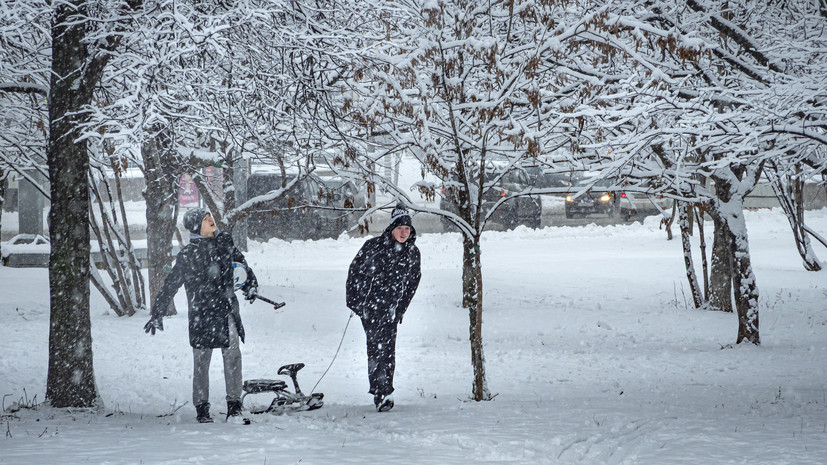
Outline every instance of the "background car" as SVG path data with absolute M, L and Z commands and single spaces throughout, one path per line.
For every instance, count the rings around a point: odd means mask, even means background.
M 266 208 L 262 208 L 250 212 L 247 217 L 248 237 L 258 240 L 267 240 L 271 238 L 290 239 L 316 239 L 337 237 L 348 228 L 348 218 L 345 211 L 321 208 L 313 208 L 313 206 L 335 206 L 332 200 L 336 196 L 324 184 L 308 177 L 303 179 L 282 197 Z M 280 173 L 254 173 L 248 178 L 247 189 L 249 198 L 283 188 L 282 177 Z M 288 175 L 286 183 L 295 178 L 295 175 Z
M 583 217 L 594 214 L 603 214 L 611 217 L 616 215 L 619 210 L 618 194 L 607 190 L 614 185 L 613 179 L 602 179 L 595 182 L 591 179 L 583 179 L 576 184 L 573 188 L 573 193 L 566 195 L 565 210 L 565 216 L 569 219 L 581 216 Z M 576 194 L 585 187 L 593 183 L 592 187 L 584 193 L 578 196 Z
M 513 198 L 503 204 L 494 212 L 489 221 L 500 224 L 507 229 L 512 229 L 519 225 L 524 225 L 535 229 L 540 227 L 542 212 L 542 198 L 533 195 Z M 531 189 L 532 184 L 527 174 L 521 170 L 512 170 L 507 173 L 493 186 L 484 193 L 482 207 L 483 213 L 487 214 L 501 198 Z M 448 186 L 441 189 L 440 209 L 455 212 L 454 203 L 450 200 L 453 187 Z M 493 181 L 500 174 L 492 170 L 487 170 L 483 178 L 486 184 Z M 455 229 L 451 222 L 442 217 L 441 221 L 445 230 L 449 231 Z
M 669 212 L 672 208 L 674 202 L 673 199 L 658 195 L 636 192 L 624 192 L 620 192 L 619 203 L 619 213 L 628 220 L 634 216 L 661 215 L 661 210 Z
M 344 209 L 350 209 L 345 214 L 347 221 L 347 228 L 354 226 L 358 219 L 362 215 L 363 211 L 352 211 L 353 209 L 362 210 L 366 208 L 368 195 L 365 186 L 352 180 L 336 176 L 322 176 L 317 179 L 324 187 L 322 195 L 330 205 Z
M 350 179 L 335 176 L 333 177 L 318 177 L 317 180 L 324 186 L 329 199 L 334 205 L 346 208 L 365 208 L 366 205 L 367 193 L 366 189 Z
M 38 234 L 18 234 L 6 242 L 0 242 L 0 254 L 3 266 L 20 267 L 48 267 L 49 263 L 51 247 L 49 239 L 42 235 Z
M 528 176 L 530 184 L 535 188 L 539 189 L 554 188 L 567 188 L 576 184 L 581 178 L 578 173 L 572 171 L 563 173 L 557 172 L 551 169 L 544 168 L 539 166 L 532 166 L 524 168 Z

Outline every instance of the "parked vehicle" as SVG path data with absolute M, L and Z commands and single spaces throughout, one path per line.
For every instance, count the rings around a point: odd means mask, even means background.
M 672 199 L 663 196 L 638 192 L 618 190 L 609 190 L 619 184 L 616 178 L 600 179 L 584 194 L 575 198 L 576 193 L 583 187 L 593 183 L 588 178 L 579 182 L 575 187 L 572 194 L 567 195 L 565 207 L 566 218 L 583 217 L 593 214 L 603 214 L 611 217 L 619 215 L 628 220 L 634 216 L 660 214 L 661 210 L 669 210 L 672 206 Z
M 325 186 L 328 198 L 334 205 L 346 208 L 365 208 L 366 204 L 367 193 L 365 188 L 360 186 L 355 182 L 351 180 L 337 176 L 332 177 L 319 177 L 318 180 Z
M 50 258 L 50 254 L 51 248 L 49 239 L 42 235 L 38 234 L 20 234 L 13 236 L 9 241 L 0 243 L 0 255 L 2 258 L 2 265 L 10 267 L 48 267 Z
M 661 211 L 670 211 L 673 204 L 673 199 L 660 195 L 656 195 L 637 192 L 624 192 L 619 193 L 619 213 L 628 220 L 635 216 L 639 216 L 656 215 L 661 214 Z
M 324 184 L 308 177 L 303 179 L 283 196 L 270 206 L 250 212 L 247 217 L 248 237 L 258 240 L 267 240 L 271 238 L 290 239 L 316 239 L 337 237 L 348 228 L 348 220 L 346 212 L 324 208 L 313 208 L 324 206 L 334 206 L 331 197 L 335 197 Z M 247 189 L 249 198 L 280 189 L 283 185 L 281 173 L 254 173 L 248 178 Z M 288 174 L 285 185 L 296 176 Z
M 348 179 L 337 176 L 329 177 L 324 176 L 318 178 L 324 187 L 324 195 L 325 199 L 330 205 L 352 211 L 345 211 L 345 216 L 347 219 L 347 228 L 353 227 L 361 216 L 367 204 L 367 190 L 363 185 Z M 353 209 L 359 210 L 361 211 L 353 211 Z
M 525 168 L 526 173 L 532 186 L 537 189 L 556 188 L 568 188 L 574 185 L 580 180 L 580 176 L 575 172 L 571 172 L 559 173 L 549 169 L 545 169 L 539 166 L 531 166 Z
M 523 225 L 533 228 L 539 228 L 541 224 L 542 202 L 540 196 L 527 196 L 517 197 L 504 203 L 492 214 L 489 221 L 500 224 L 508 229 L 512 229 L 519 225 Z M 484 193 L 482 206 L 483 214 L 487 214 L 501 198 L 528 190 L 532 187 L 530 179 L 524 171 L 514 170 L 504 175 L 498 182 Z M 453 187 L 448 186 L 441 190 L 440 208 L 447 211 L 456 212 L 451 199 Z M 487 170 L 484 176 L 484 183 L 492 182 L 499 173 L 492 170 Z M 453 230 L 453 223 L 443 218 L 442 223 L 445 230 Z
M 618 193 L 607 190 L 615 183 L 610 179 L 602 179 L 598 181 L 587 191 L 581 195 L 575 196 L 582 188 L 594 182 L 589 179 L 579 181 L 573 189 L 573 193 L 566 195 L 565 210 L 565 215 L 568 220 L 579 216 L 583 217 L 594 214 L 603 214 L 611 217 L 616 215 L 619 210 Z

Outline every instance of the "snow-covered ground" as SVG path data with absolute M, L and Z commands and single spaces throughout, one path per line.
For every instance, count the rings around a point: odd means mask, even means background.
M 262 295 L 288 302 L 279 312 L 263 303 L 241 304 L 248 338 L 243 350 L 245 379 L 277 376 L 275 370 L 284 363 L 306 362 L 299 379 L 306 393 L 323 377 L 347 328 L 339 354 L 315 390 L 326 394 L 321 410 L 281 416 L 256 415 L 251 426 L 219 422 L 205 425 L 195 423 L 191 397 L 191 365 L 183 290 L 175 298 L 181 315 L 165 319 L 165 331 L 152 337 L 142 331 L 147 312 L 126 319 L 114 316 L 94 289 L 91 310 L 97 384 L 106 408 L 103 414 L 43 408 L 9 411 L 15 401 L 30 404 L 43 401 L 47 368 L 49 319 L 48 270 L 0 268 L 0 395 L 4 396 L 0 464 L 273 464 L 388 463 L 411 464 L 482 463 L 690 464 L 823 464 L 827 453 L 827 274 L 803 271 L 783 214 L 767 210 L 746 213 L 760 296 L 762 346 L 734 346 L 737 326 L 735 315 L 692 310 L 678 240 L 668 241 L 654 218 L 624 226 L 561 228 L 485 233 L 483 247 L 485 294 L 484 333 L 487 377 L 494 401 L 469 402 L 472 378 L 467 313 L 460 308 L 461 247 L 459 234 L 422 234 L 417 242 L 422 253 L 423 279 L 399 333 L 395 409 L 377 414 L 368 395 L 363 331 L 344 306 L 344 285 L 348 264 L 365 239 L 344 237 L 337 240 L 251 243 L 247 257 L 260 279 Z M 213 358 L 211 401 L 217 410 L 224 410 L 221 357 Z M 821 233 L 827 230 L 827 210 L 807 212 L 807 222 Z M 244 402 L 261 405 L 270 401 L 263 395 Z

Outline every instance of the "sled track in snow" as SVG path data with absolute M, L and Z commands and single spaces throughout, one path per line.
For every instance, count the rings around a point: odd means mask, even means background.
M 566 463 L 598 463 L 610 465 L 616 465 L 621 464 L 641 449 L 649 449 L 646 445 L 653 433 L 666 427 L 678 419 L 676 417 L 666 417 L 654 419 L 639 419 L 615 426 L 611 425 L 608 421 L 597 425 L 601 432 L 587 437 L 577 437 L 567 443 L 557 454 L 557 460 Z

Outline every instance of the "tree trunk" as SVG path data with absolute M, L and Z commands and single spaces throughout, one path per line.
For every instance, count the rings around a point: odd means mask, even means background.
M 223 206 L 223 213 L 221 216 L 227 231 L 232 234 L 235 228 L 236 221 L 234 217 L 230 217 L 226 214 L 235 209 L 237 205 L 237 199 L 234 191 L 235 171 L 235 165 L 232 160 L 232 150 L 228 149 L 226 143 L 221 143 L 221 149 L 224 156 L 222 168 L 222 189 L 221 193 Z
M 768 169 L 768 174 L 772 181 L 771 185 L 791 227 L 798 252 L 802 259 L 805 270 L 810 271 L 820 271 L 822 267 L 814 251 L 804 224 L 804 198 L 803 194 L 804 182 L 795 178 L 788 178 L 786 183 L 776 174 Z
M 236 206 L 241 205 L 248 200 L 247 187 L 247 182 L 248 176 L 246 162 L 240 155 L 233 163 L 233 170 L 234 198 Z M 240 219 L 235 220 L 232 230 L 233 239 L 235 244 L 238 249 L 244 252 L 248 250 L 247 240 L 248 232 L 246 218 L 242 216 Z
M 112 281 L 112 287 L 115 292 L 115 305 L 111 305 L 111 309 L 119 316 L 131 315 L 135 313 L 134 309 L 130 306 L 128 297 L 124 293 L 125 288 L 124 284 L 123 269 L 117 263 L 113 263 L 110 259 L 114 259 L 113 245 L 111 241 L 111 235 L 107 235 L 106 239 L 101 229 L 95 222 L 95 220 L 91 212 L 92 208 L 90 206 L 90 215 L 89 222 L 95 236 L 99 244 L 101 263 L 103 267 L 108 273 Z M 98 188 L 93 186 L 92 191 L 96 193 L 96 197 L 100 202 L 100 196 L 97 194 Z M 101 204 L 101 213 L 104 222 L 106 214 Z M 108 293 L 105 298 L 109 303 L 110 301 Z M 97 284 L 98 280 L 94 280 L 93 283 Z M 91 277 L 95 277 L 93 272 Z
M 697 205 L 696 203 L 695 208 L 699 234 L 699 245 L 702 264 L 702 273 L 704 285 L 703 293 L 708 300 L 710 296 L 709 269 L 709 265 L 707 259 L 707 250 L 705 234 L 705 224 L 704 213 L 705 211 L 702 205 Z
M 463 240 L 463 262 L 462 285 L 462 307 L 469 310 L 477 308 L 477 276 L 475 268 L 475 244 L 473 240 L 465 238 Z
M 488 387 L 485 372 L 485 361 L 482 338 L 482 312 L 483 308 L 482 289 L 482 274 L 479 241 L 479 237 L 471 239 L 464 237 L 463 244 L 463 306 L 468 310 L 470 322 L 469 332 L 471 347 L 471 358 L 474 375 L 472 390 L 472 398 L 476 401 L 491 400 L 491 396 Z
M 732 257 L 729 245 L 730 243 L 728 230 L 717 215 L 717 214 L 712 215 L 714 230 L 710 275 L 710 288 L 708 296 L 708 309 L 725 312 L 733 312 L 732 301 Z
M 150 307 L 154 306 L 155 300 L 162 287 L 164 280 L 174 261 L 172 239 L 177 230 L 178 196 L 180 171 L 168 136 L 161 132 L 142 148 L 146 188 L 144 195 L 146 201 L 147 239 L 147 264 L 149 281 Z M 163 315 L 176 315 L 177 311 L 172 301 Z
M 754 344 L 760 345 L 758 300 L 759 296 L 756 279 L 752 269 L 748 243 L 748 238 L 743 211 L 743 196 L 732 196 L 724 205 L 713 208 L 711 212 L 716 219 L 716 227 L 719 221 L 731 259 L 732 282 L 735 300 L 735 308 L 738 318 L 738 334 L 736 343 L 740 343 L 745 340 Z M 713 266 L 716 259 L 713 255 Z
M 116 299 L 107 298 L 107 302 L 117 302 L 111 308 L 119 316 L 133 316 L 138 309 L 145 309 L 143 277 L 140 273 L 139 263 L 129 236 L 126 214 L 119 182 L 119 175 L 117 167 L 113 166 L 115 174 L 116 193 L 112 191 L 104 171 L 99 168 L 101 177 L 100 183 L 90 175 L 91 192 L 94 196 L 91 209 L 97 204 L 100 211 L 100 226 L 94 216 L 90 214 L 90 225 L 100 247 L 101 264 L 112 280 L 112 287 L 117 295 Z M 110 205 L 108 208 L 101 192 L 101 185 L 105 188 Z M 114 206 L 115 201 L 120 204 L 121 225 L 118 224 L 118 211 Z M 93 271 L 93 283 L 98 289 L 99 279 Z
M 673 234 L 671 228 L 673 222 L 676 215 L 676 210 L 677 202 L 673 202 L 672 210 L 671 215 L 665 216 L 661 219 L 660 226 L 665 228 L 667 235 L 667 240 L 673 240 Z
M 46 392 L 46 397 L 53 407 L 92 407 L 98 398 L 94 377 L 90 311 L 90 271 L 89 186 L 88 182 L 89 158 L 85 140 L 78 142 L 83 107 L 91 102 L 93 85 L 83 73 L 89 57 L 84 39 L 85 23 L 68 21 L 69 16 L 83 14 L 85 7 L 82 1 L 55 3 L 52 27 L 52 42 L 51 90 L 48 103 L 50 125 L 49 144 L 47 153 L 51 186 L 51 207 L 49 212 L 51 248 L 49 270 L 50 292 L 50 316 L 49 359 Z
M 2 225 L 2 219 L 3 211 L 5 203 L 6 192 L 7 172 L 0 168 L 0 225 Z M 0 238 L 2 235 L 2 229 L 0 226 Z
M 114 310 L 120 308 L 118 300 L 116 296 L 112 294 L 111 287 L 106 284 L 98 271 L 94 266 L 90 266 L 90 277 L 92 285 L 96 288 L 109 306 Z
M 687 202 L 681 201 L 678 204 L 679 225 L 681 233 L 682 245 L 685 265 L 687 277 L 695 308 L 700 308 L 703 304 L 703 297 L 700 290 L 692 256 L 690 237 L 692 228 L 690 216 L 688 212 L 691 207 Z
M 121 257 L 124 263 L 126 263 L 131 273 L 132 291 L 134 298 L 134 308 L 146 309 L 145 285 L 143 279 L 140 263 L 134 251 L 134 247 L 131 241 L 129 226 L 123 195 L 121 183 L 121 174 L 113 159 L 112 164 L 117 197 L 122 221 L 123 233 L 122 253 Z
M 735 291 L 735 304 L 739 322 L 738 338 L 736 344 L 746 340 L 760 346 L 758 298 L 759 296 L 756 279 L 751 266 L 751 258 L 749 253 L 747 232 L 744 222 L 743 209 L 731 216 L 728 221 L 730 233 L 730 246 L 733 258 L 733 283 Z

